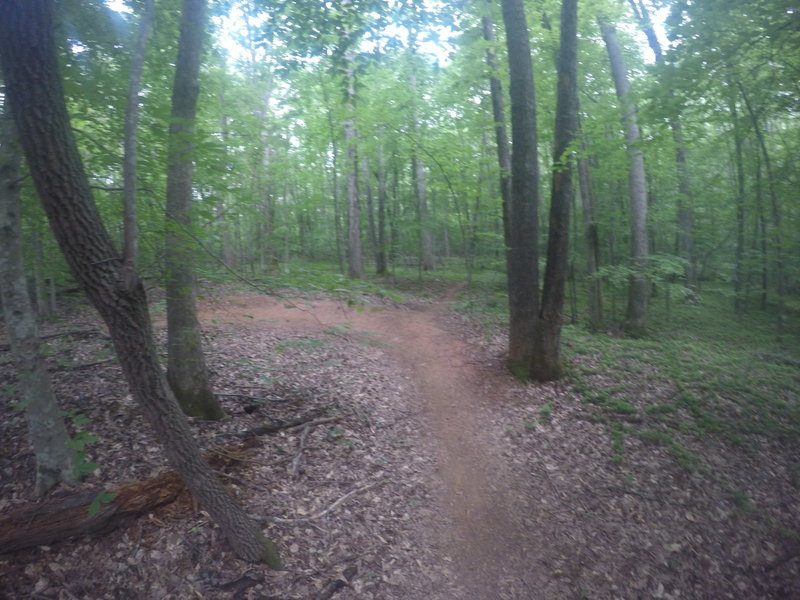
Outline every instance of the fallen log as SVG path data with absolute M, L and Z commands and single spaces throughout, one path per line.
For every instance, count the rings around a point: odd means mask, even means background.
M 105 534 L 144 514 L 171 503 L 189 493 L 179 475 L 173 471 L 166 471 L 146 480 L 124 484 L 107 491 L 115 495 L 108 503 L 101 503 L 98 510 L 92 514 L 90 507 L 102 491 L 84 492 L 64 498 L 55 498 L 36 505 L 18 509 L 0 518 L 0 554 L 5 554 L 32 547 L 56 543 L 80 536 Z M 243 462 L 251 449 L 259 444 L 254 440 L 250 440 L 238 445 L 210 452 L 205 457 L 213 469 L 217 469 Z

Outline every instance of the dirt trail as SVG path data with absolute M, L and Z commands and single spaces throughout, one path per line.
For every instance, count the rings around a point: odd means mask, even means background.
M 491 412 L 487 402 L 502 397 L 512 383 L 508 377 L 488 373 L 469 361 L 468 349 L 462 341 L 441 327 L 439 320 L 459 288 L 453 288 L 444 298 L 432 304 L 414 308 L 349 307 L 338 301 L 316 301 L 297 304 L 298 308 L 286 309 L 286 302 L 264 297 L 240 297 L 227 299 L 224 317 L 227 321 L 242 313 L 249 322 L 264 320 L 296 330 L 319 332 L 329 328 L 388 344 L 388 352 L 410 371 L 417 385 L 423 404 L 422 425 L 427 427 L 438 448 L 438 469 L 441 482 L 443 515 L 431 526 L 440 533 L 443 569 L 450 563 L 460 587 L 450 591 L 447 598 L 474 600 L 529 597 L 521 591 L 527 587 L 526 576 L 532 575 L 534 556 L 531 535 L 523 535 L 521 496 L 515 492 L 505 463 L 493 438 L 500 434 L 491 427 Z M 219 311 L 209 307 L 202 313 L 204 318 L 220 317 Z

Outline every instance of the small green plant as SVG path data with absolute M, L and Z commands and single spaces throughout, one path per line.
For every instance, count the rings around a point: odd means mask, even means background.
M 74 409 L 67 413 L 67 416 L 71 421 L 75 429 L 75 433 L 67 443 L 69 447 L 75 451 L 75 472 L 77 477 L 81 478 L 99 468 L 97 463 L 87 461 L 86 456 L 86 450 L 88 445 L 97 441 L 97 437 L 92 434 L 83 428 L 89 421 L 88 417 Z
M 552 405 L 548 402 L 541 407 L 539 411 L 540 419 L 545 422 L 550 420 L 552 416 Z
M 94 497 L 88 508 L 89 515 L 96 515 L 99 511 L 102 505 L 109 503 L 115 499 L 119 494 L 103 490 Z

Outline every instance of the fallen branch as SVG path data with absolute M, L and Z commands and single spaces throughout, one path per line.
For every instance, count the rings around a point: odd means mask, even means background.
M 247 439 L 258 436 L 275 433 L 282 430 L 296 428 L 312 422 L 324 412 L 327 410 L 327 406 L 322 408 L 315 409 L 293 419 L 285 420 L 275 420 L 270 422 L 266 422 L 245 431 L 233 434 L 238 438 Z M 227 434 L 219 434 L 222 436 Z
M 383 479 L 363 485 L 345 494 L 326 508 L 319 512 L 307 517 L 289 518 L 262 516 L 253 514 L 247 515 L 254 519 L 263 522 L 285 523 L 289 524 L 305 522 L 319 519 L 328 514 L 341 504 L 353 496 L 383 483 Z
M 117 495 L 109 502 L 101 504 L 95 514 L 90 514 L 89 508 L 97 498 L 99 490 L 84 492 L 65 498 L 52 499 L 41 504 L 18 509 L 0 519 L 0 555 L 31 547 L 50 544 L 78 536 L 104 534 L 113 530 L 132 519 L 175 501 L 181 496 L 188 493 L 182 480 L 175 471 L 167 471 L 149 479 L 125 484 L 107 491 Z M 205 458 L 213 468 L 219 469 L 240 462 L 255 444 L 251 442 L 246 442 L 236 447 L 224 449 L 224 453 L 212 451 L 206 454 Z
M 69 331 L 60 332 L 39 336 L 39 340 L 42 341 L 53 339 L 60 337 L 72 336 L 75 337 L 88 337 L 101 334 L 100 330 L 73 330 Z M 10 350 L 10 344 L 2 344 L 0 347 L 0 351 L 6 351 Z

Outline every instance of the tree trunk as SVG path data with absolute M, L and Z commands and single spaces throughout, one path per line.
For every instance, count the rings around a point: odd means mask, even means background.
M 192 267 L 197 251 L 190 234 L 192 224 L 191 209 L 193 197 L 193 145 L 194 125 L 199 87 L 199 70 L 206 24 L 206 0 L 183 0 L 179 43 L 172 99 L 172 109 L 169 136 L 169 157 L 166 206 L 168 224 L 166 242 L 166 287 L 168 342 L 168 360 L 167 377 L 171 388 L 184 412 L 188 415 L 211 420 L 222 418 L 225 414 L 212 392 L 205 360 L 196 304 L 196 282 Z
M 346 103 L 347 117 L 344 124 L 344 134 L 346 150 L 346 164 L 348 232 L 348 276 L 352 279 L 358 279 L 364 277 L 362 256 L 360 203 L 357 179 L 358 164 L 357 151 L 357 132 L 355 124 L 355 59 L 354 54 L 351 50 L 346 53 Z
M 736 178 L 736 242 L 734 279 L 733 283 L 734 291 L 734 306 L 737 313 L 743 312 L 744 306 L 744 282 L 745 220 L 745 180 L 743 150 L 743 138 L 735 99 L 730 98 L 729 105 L 734 136 L 734 166 Z
M 366 158 L 362 157 L 361 161 L 362 183 L 365 189 L 365 193 L 367 204 L 367 216 L 368 232 L 370 243 L 370 248 L 375 261 L 376 271 L 379 262 L 378 253 L 378 244 L 376 223 L 372 187 L 370 183 L 370 175 L 368 162 Z
M 7 95 L 35 185 L 53 231 L 72 273 L 107 324 L 117 356 L 134 398 L 141 404 L 171 464 L 179 473 L 199 502 L 217 522 L 237 555 L 248 561 L 263 561 L 278 569 L 280 562 L 275 544 L 266 539 L 258 526 L 234 500 L 204 462 L 188 424 L 167 384 L 159 364 L 143 285 L 139 279 L 132 288 L 123 284 L 120 258 L 94 204 L 88 181 L 70 124 L 62 87 L 53 32 L 53 3 L 48 0 L 6 0 L 0 4 L 0 61 L 7 80 Z
M 378 223 L 377 240 L 378 248 L 376 254 L 376 274 L 380 276 L 386 275 L 387 271 L 386 246 L 386 212 L 387 196 L 386 169 L 382 143 L 378 148 L 378 168 L 377 172 L 378 188 Z
M 141 87 L 141 76 L 150 25 L 154 8 L 153 0 L 146 0 L 143 12 L 140 18 L 138 32 L 132 57 L 124 129 L 122 174 L 123 178 L 124 230 L 123 263 L 123 275 L 128 283 L 133 284 L 138 265 L 137 188 L 137 155 L 139 108 L 139 95 Z
M 569 261 L 569 213 L 573 195 L 571 146 L 576 136 L 578 126 L 577 99 L 577 0 L 562 0 L 561 15 L 560 46 L 557 70 L 557 97 L 550 212 L 546 267 L 544 277 L 541 307 L 535 335 L 535 342 L 529 376 L 536 381 L 546 381 L 558 379 L 564 375 L 560 352 L 560 344 L 566 283 Z
M 493 117 L 495 128 L 496 149 L 500 180 L 504 242 L 507 251 L 510 246 L 510 228 L 509 221 L 511 190 L 511 160 L 508 137 L 505 122 L 504 96 L 501 82 L 498 76 L 499 71 L 495 54 L 491 47 L 495 42 L 494 27 L 490 16 L 484 14 L 482 18 L 483 38 L 490 46 L 486 52 L 486 60 L 490 75 L 489 78 Z M 487 1 L 485 9 L 489 11 L 491 6 Z
M 596 331 L 601 330 L 603 319 L 601 282 L 596 275 L 598 271 L 600 262 L 600 245 L 598 228 L 595 211 L 594 191 L 589 162 L 586 158 L 577 158 L 581 198 L 584 233 L 585 238 L 588 298 L 587 297 L 589 325 L 590 330 Z M 582 145 L 582 150 L 586 149 Z
M 539 172 L 537 154 L 537 132 L 535 92 L 528 29 L 522 0 L 502 0 L 503 19 L 505 24 L 509 66 L 513 150 L 512 155 L 512 176 L 510 213 L 510 247 L 507 255 L 509 303 L 509 368 L 516 377 L 524 380 L 529 378 L 532 357 L 534 332 L 539 308 L 538 237 Z
M 411 128 L 414 134 L 414 147 L 412 151 L 412 163 L 411 167 L 415 198 L 417 203 L 418 211 L 420 238 L 420 249 L 419 266 L 422 271 L 429 271 L 434 269 L 433 235 L 431 225 L 428 206 L 427 190 L 424 164 L 421 157 L 423 151 L 420 136 L 420 128 L 417 111 L 417 83 L 415 69 L 416 48 L 416 30 L 414 29 L 409 39 L 411 66 L 410 84 L 412 97 L 411 116 Z
M 675 151 L 676 167 L 678 178 L 678 206 L 677 215 L 679 236 L 678 237 L 678 254 L 686 261 L 684 269 L 687 287 L 693 290 L 697 288 L 697 261 L 694 249 L 694 230 L 693 197 L 690 184 L 689 171 L 686 155 L 686 151 L 680 119 L 676 116 L 670 116 L 669 122 L 675 144 Z M 663 63 L 664 58 L 662 49 L 654 29 L 647 8 L 641 0 L 629 0 L 629 4 L 643 31 L 657 63 Z
M 21 206 L 19 188 L 20 166 L 21 159 L 12 120 L 4 115 L 0 119 L 0 289 L 6 328 L 17 373 L 21 403 L 26 413 L 29 431 L 36 461 L 36 469 L 34 495 L 40 496 L 62 481 L 70 482 L 75 480 L 75 453 L 69 446 L 70 438 L 63 421 L 63 414 L 58 407 L 39 341 L 36 315 L 31 302 L 25 273 L 21 237 Z
M 649 251 L 647 228 L 647 189 L 643 154 L 638 144 L 640 134 L 636 116 L 636 108 L 629 97 L 630 86 L 621 48 L 617 39 L 615 27 L 600 21 L 600 28 L 608 53 L 617 96 L 623 108 L 623 121 L 626 133 L 626 143 L 629 161 L 629 186 L 631 217 L 631 248 L 632 266 L 634 271 L 629 288 L 627 314 L 624 326 L 627 333 L 634 336 L 644 335 L 646 329 L 648 286 L 646 271 Z

